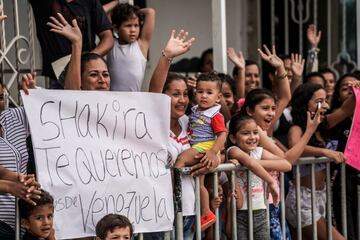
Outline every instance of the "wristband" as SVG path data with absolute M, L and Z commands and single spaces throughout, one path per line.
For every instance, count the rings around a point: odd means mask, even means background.
M 169 64 L 171 64 L 173 60 L 173 58 L 167 56 L 164 50 L 163 49 L 161 53 L 162 55 L 162 56 L 166 58 Z
M 287 77 L 288 76 L 288 72 L 285 70 L 283 74 L 281 75 L 276 76 L 277 81 L 278 80 L 281 80 Z

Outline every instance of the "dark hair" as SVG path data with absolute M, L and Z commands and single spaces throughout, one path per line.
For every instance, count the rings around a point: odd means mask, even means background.
M 228 148 L 232 146 L 234 146 L 234 144 L 230 139 L 230 135 L 235 136 L 236 134 L 242 126 L 245 121 L 249 121 L 251 120 L 255 122 L 255 121 L 253 118 L 246 114 L 244 115 L 243 113 L 239 112 L 235 114 L 234 114 L 231 119 L 229 123 L 229 129 L 227 138 L 226 143 L 226 148 Z
M 332 97 L 331 106 L 331 111 L 332 111 L 338 108 L 342 105 L 342 103 L 339 98 L 340 98 L 340 88 L 343 81 L 348 77 L 352 77 L 358 80 L 360 80 L 360 77 L 357 75 L 353 73 L 347 73 L 349 74 L 345 74 L 342 76 L 340 78 L 336 83 L 334 88 L 334 92 Z
M 335 82 L 336 80 L 336 76 L 337 78 L 336 74 L 332 69 L 328 68 L 323 68 L 319 70 L 319 73 L 323 74 L 326 73 L 330 73 L 333 75 Z
M 207 73 L 202 73 L 198 76 L 197 80 L 197 84 L 202 81 L 209 82 L 216 82 L 217 84 L 218 89 L 221 93 L 222 86 L 222 82 L 221 79 L 215 71 Z
M 169 88 L 169 86 L 173 81 L 177 80 L 181 80 L 185 82 L 186 84 L 186 79 L 183 75 L 173 72 L 169 72 L 167 76 L 166 80 L 164 84 L 163 91 L 161 92 L 165 93 Z
M 292 109 L 291 113 L 293 120 L 293 125 L 297 125 L 301 128 L 303 132 L 305 132 L 307 121 L 308 104 L 310 100 L 315 92 L 321 89 L 325 91 L 323 87 L 321 85 L 310 83 L 305 83 L 296 88 L 293 94 L 293 96 L 291 101 L 291 105 Z M 317 144 L 313 144 L 315 143 L 313 137 L 309 142 L 310 145 L 319 145 Z
M 260 68 L 259 64 L 255 61 L 248 59 L 246 59 L 245 62 L 245 67 L 248 66 L 252 65 L 256 65 L 259 70 L 260 73 Z M 237 75 L 238 77 L 238 67 L 234 66 L 233 70 L 232 71 L 232 75 L 234 79 Z
M 124 228 L 129 227 L 130 231 L 130 237 L 132 237 L 133 233 L 133 227 L 131 223 L 128 218 L 122 215 L 116 214 L 109 214 L 100 219 L 96 225 L 96 236 L 103 240 L 105 240 L 107 235 L 109 231 L 111 232 L 116 228 Z
M 312 72 L 310 73 L 309 73 L 305 76 L 304 81 L 304 83 L 308 83 L 309 82 L 311 78 L 316 77 L 318 77 L 322 79 L 323 84 L 324 88 L 326 84 L 326 81 L 322 74 L 319 72 Z
M 275 96 L 270 90 L 263 88 L 259 88 L 255 89 L 252 89 L 246 96 L 244 104 L 240 110 L 243 115 L 247 115 L 247 108 L 251 110 L 254 110 L 256 106 L 257 105 L 265 99 L 270 98 L 272 98 L 275 102 L 276 100 Z
M 33 205 L 27 202 L 22 199 L 19 199 L 18 205 L 19 203 L 20 218 L 23 219 L 27 219 L 32 213 L 37 208 L 41 206 L 46 205 L 48 204 L 53 206 L 54 204 L 54 200 L 52 196 L 46 191 L 42 189 L 41 190 L 41 194 L 40 199 L 32 199 L 36 204 L 37 205 Z
M 85 67 L 86 63 L 87 63 L 92 60 L 94 60 L 101 59 L 105 64 L 107 67 L 107 64 L 103 57 L 100 55 L 96 53 L 90 52 L 86 52 L 81 55 L 81 74 L 85 71 Z
M 234 80 L 230 75 L 222 73 L 218 73 L 218 75 L 222 82 L 223 83 L 221 84 L 226 83 L 230 86 L 230 88 L 234 95 L 235 95 L 236 89 L 235 82 Z
M 113 24 L 118 27 L 124 22 L 128 20 L 134 15 L 139 18 L 139 22 L 141 27 L 143 25 L 144 15 L 140 10 L 141 9 L 137 6 L 134 6 L 128 3 L 122 3 L 124 4 L 120 4 L 114 8 L 112 12 L 111 19 Z
M 205 62 L 205 59 L 208 54 L 213 54 L 213 48 L 209 48 L 204 51 L 202 53 L 200 57 L 199 64 L 199 70 L 200 72 Z

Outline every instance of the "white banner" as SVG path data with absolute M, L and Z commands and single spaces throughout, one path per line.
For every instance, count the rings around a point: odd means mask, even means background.
M 163 94 L 112 92 L 81 91 L 32 90 L 29 95 L 22 96 L 30 126 L 36 161 L 38 179 L 43 188 L 48 191 L 54 196 L 55 204 L 55 228 L 57 239 L 75 238 L 95 235 L 95 226 L 98 220 L 108 213 L 118 213 L 129 217 L 133 224 L 136 232 L 145 232 L 166 231 L 172 229 L 173 217 L 173 207 L 172 188 L 170 171 L 166 169 L 167 157 L 167 144 L 169 136 L 170 98 Z

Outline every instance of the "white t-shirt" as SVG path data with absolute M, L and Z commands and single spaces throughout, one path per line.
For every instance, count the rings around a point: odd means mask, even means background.
M 178 156 L 184 151 L 190 148 L 189 140 L 187 134 L 188 121 L 188 117 L 184 115 L 179 119 L 179 123 L 181 127 L 181 133 L 177 136 L 172 132 L 170 130 L 170 138 L 168 146 L 168 150 L 171 156 L 171 161 L 170 166 L 173 166 Z M 190 175 L 182 175 L 182 202 L 183 216 L 195 215 L 195 185 L 194 178 Z

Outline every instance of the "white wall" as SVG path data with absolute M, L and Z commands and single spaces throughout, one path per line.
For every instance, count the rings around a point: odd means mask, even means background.
M 144 90 L 148 89 L 148 82 L 164 47 L 170 35 L 172 29 L 180 30 L 181 29 L 188 31 L 190 36 L 194 36 L 196 40 L 190 52 L 178 59 L 173 60 L 176 62 L 184 57 L 189 58 L 201 55 L 202 51 L 212 46 L 211 5 L 211 0 L 184 0 L 180 1 L 176 0 L 147 0 L 147 6 L 156 9 L 156 27 L 150 50 L 150 57 L 143 88 Z M 242 4 L 239 0 L 226 0 L 227 12 L 227 23 L 228 29 L 227 38 L 228 45 L 238 49 L 242 46 L 244 47 L 244 41 L 239 41 L 244 35 L 240 28 L 243 15 L 239 12 Z M 232 68 L 232 64 L 228 63 L 228 73 Z

